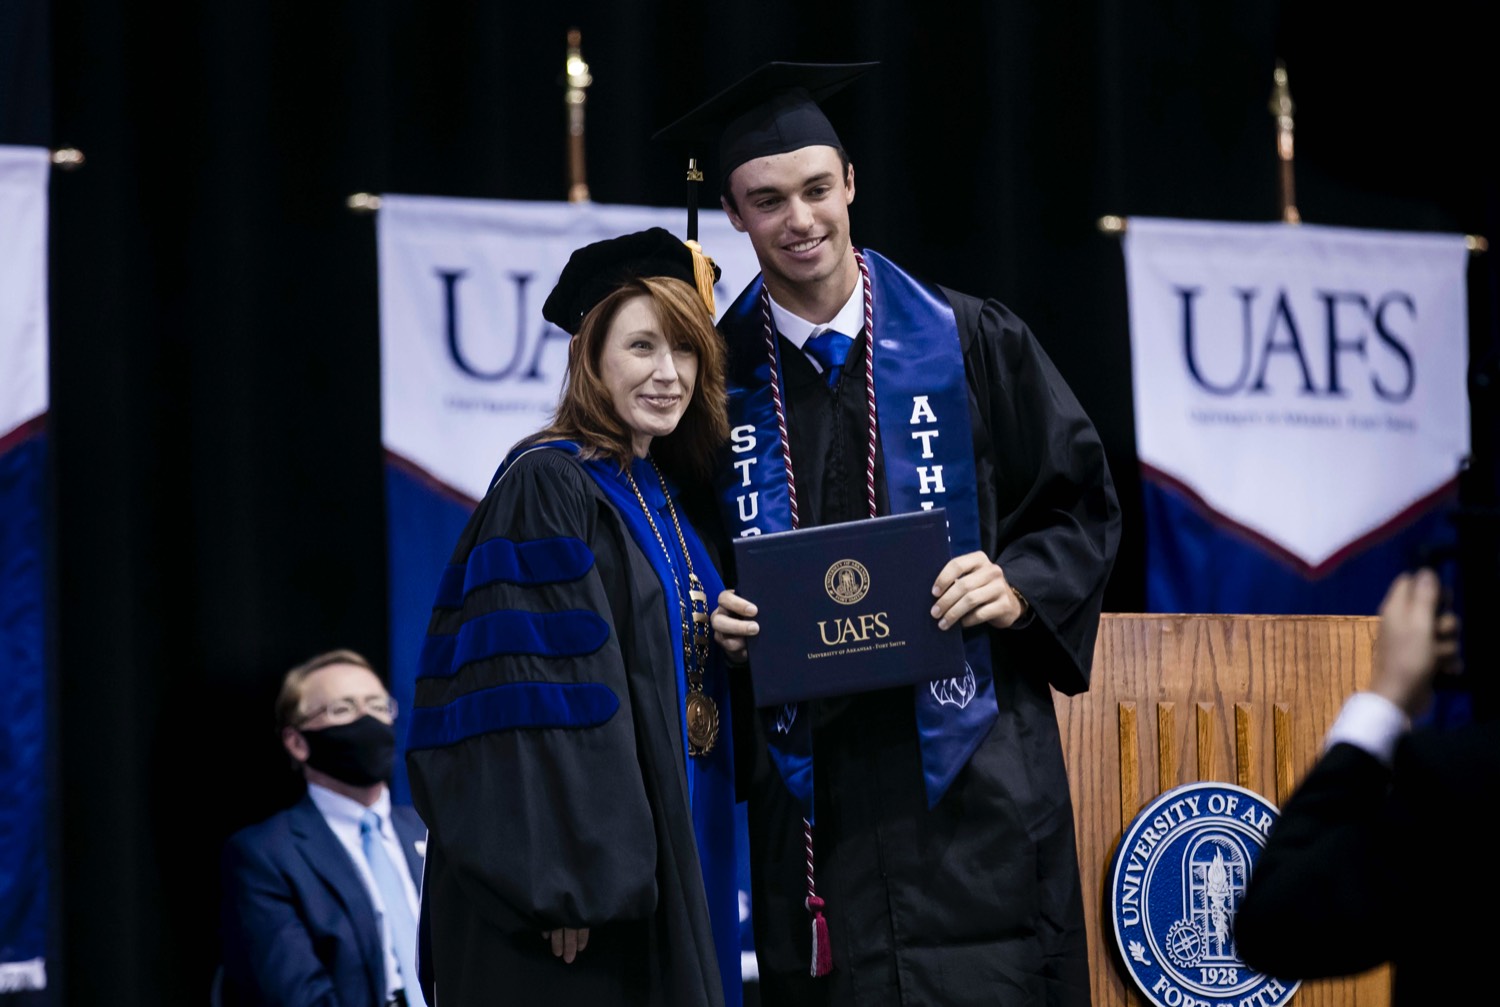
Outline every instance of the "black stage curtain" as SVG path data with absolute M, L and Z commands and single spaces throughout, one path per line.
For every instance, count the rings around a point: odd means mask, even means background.
M 1274 122 L 1268 109 L 1274 60 L 1285 59 L 1297 108 L 1298 204 L 1310 223 L 1483 233 L 1497 239 L 1495 174 L 1479 158 L 1495 99 L 1493 47 L 1476 3 L 1208 4 L 1195 0 L 845 2 L 712 5 L 675 0 L 536 3 L 414 2 L 136 4 L 106 0 L 23 0 L 0 17 L 0 142 L 79 146 L 89 163 L 53 180 L 53 414 L 56 471 L 62 943 L 51 972 L 68 1005 L 205 1003 L 215 963 L 216 859 L 225 835 L 288 802 L 296 791 L 272 732 L 271 703 L 281 671 L 325 647 L 354 646 L 383 667 L 387 660 L 374 223 L 343 208 L 356 190 L 555 201 L 566 197 L 562 71 L 567 29 L 579 27 L 595 81 L 588 92 L 588 182 L 596 202 L 676 205 L 683 191 L 681 155 L 646 138 L 700 98 L 767 60 L 880 60 L 881 68 L 828 105 L 858 169 L 853 238 L 944 284 L 1002 299 L 1030 323 L 1101 429 L 1126 510 L 1127 532 L 1106 608 L 1140 611 L 1144 596 L 1122 251 L 1094 225 L 1104 213 L 1260 221 L 1278 217 Z M 1473 264 L 1475 360 L 1493 357 L 1495 252 Z M 1493 442 L 1489 384 L 1476 381 L 1476 447 Z

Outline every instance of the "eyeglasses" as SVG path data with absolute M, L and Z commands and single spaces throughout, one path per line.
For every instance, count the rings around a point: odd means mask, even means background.
M 329 725 L 336 726 L 351 722 L 361 715 L 368 715 L 387 723 L 393 723 L 397 715 L 397 704 L 394 698 L 386 696 L 371 696 L 361 700 L 351 697 L 341 697 L 301 718 L 300 724 L 305 725 L 325 716 Z

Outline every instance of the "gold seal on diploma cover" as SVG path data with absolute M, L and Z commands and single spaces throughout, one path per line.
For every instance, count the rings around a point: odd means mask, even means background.
M 685 713 L 690 755 L 695 756 L 707 755 L 713 748 L 717 740 L 719 729 L 719 713 L 713 700 L 700 691 L 693 691 L 687 695 Z
M 864 598 L 868 592 L 870 584 L 870 577 L 866 568 L 854 559 L 842 559 L 833 564 L 825 574 L 825 589 L 829 597 L 839 604 L 848 605 L 856 603 Z

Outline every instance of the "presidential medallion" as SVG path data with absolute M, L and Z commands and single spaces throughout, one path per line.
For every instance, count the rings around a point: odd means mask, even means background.
M 719 713 L 715 702 L 701 691 L 692 691 L 687 696 L 685 714 L 690 756 L 703 756 L 709 754 L 716 743 L 719 731 Z

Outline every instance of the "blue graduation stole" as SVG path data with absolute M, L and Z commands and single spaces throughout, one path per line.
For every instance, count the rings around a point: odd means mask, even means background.
M 866 335 L 872 348 L 878 429 L 890 512 L 903 513 L 940 507 L 946 510 L 953 555 L 980 550 L 978 503 L 967 387 L 961 344 L 953 309 L 941 292 L 911 276 L 877 253 L 865 249 L 875 331 Z M 729 347 L 728 400 L 731 440 L 716 479 L 719 502 L 732 538 L 788 530 L 792 527 L 787 471 L 771 382 L 784 389 L 784 373 L 775 339 L 771 351 L 765 344 L 761 277 L 755 278 L 718 323 Z M 944 676 L 915 687 L 915 712 L 928 805 L 935 806 L 998 719 L 987 626 L 963 628 L 966 660 L 962 668 L 942 669 Z M 814 819 L 811 717 L 798 704 L 762 711 L 772 760 L 811 823 Z

